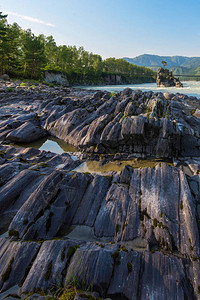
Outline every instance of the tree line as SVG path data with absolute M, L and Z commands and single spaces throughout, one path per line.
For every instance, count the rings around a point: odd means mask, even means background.
M 147 68 L 134 65 L 129 63 L 122 59 L 110 58 L 103 60 L 101 56 L 87 51 L 82 47 L 62 45 L 58 46 L 52 36 L 45 37 L 43 34 L 36 36 L 30 29 L 24 30 L 16 23 L 8 24 L 6 15 L 4 15 L 0 11 L 0 74 L 6 73 L 12 77 L 22 78 L 39 79 L 43 77 L 45 71 L 60 72 L 66 74 L 68 79 L 71 84 L 76 83 L 86 83 L 101 82 L 105 76 L 114 74 L 119 75 L 131 82 L 151 82 L 155 81 L 155 72 Z

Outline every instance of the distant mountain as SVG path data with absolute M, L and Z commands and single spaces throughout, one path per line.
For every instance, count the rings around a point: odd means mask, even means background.
M 124 57 L 123 59 L 130 63 L 140 66 L 142 66 L 150 68 L 156 72 L 158 68 L 162 66 L 161 61 L 164 61 L 163 60 L 167 62 L 167 68 L 171 70 L 172 70 L 174 75 L 179 74 L 186 75 L 184 74 L 191 75 L 200 75 L 200 57 L 196 57 L 174 56 L 162 56 L 145 54 L 132 58 Z M 199 79 L 200 81 L 200 76 Z

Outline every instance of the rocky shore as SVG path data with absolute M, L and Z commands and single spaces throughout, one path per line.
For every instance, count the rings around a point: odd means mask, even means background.
M 200 120 L 200 104 L 199 99 L 180 94 L 159 93 L 125 90 L 117 94 L 106 92 L 57 87 L 53 88 L 40 84 L 33 86 L 20 86 L 20 82 L 1 82 L 0 95 L 0 261 L 0 299 L 107 299 L 157 299 L 200 299 Z M 77 147 L 81 151 L 75 161 L 70 153 L 57 154 L 32 148 L 17 147 L 13 143 L 28 143 L 50 134 L 57 137 Z M 87 160 L 99 160 L 100 165 L 116 159 L 144 159 L 142 168 L 126 165 L 120 173 L 112 171 L 100 174 L 75 172 L 75 169 Z M 158 162 L 152 167 L 144 166 L 147 159 L 153 159 Z M 73 298 L 66 298 L 69 291 L 73 291 Z

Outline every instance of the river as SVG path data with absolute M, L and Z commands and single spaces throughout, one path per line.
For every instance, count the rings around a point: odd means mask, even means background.
M 178 93 L 185 94 L 189 96 L 194 96 L 198 98 L 200 98 L 200 81 L 186 81 L 181 83 L 183 83 L 183 88 L 169 87 L 165 88 L 157 87 L 156 83 L 133 84 L 127 85 L 117 85 L 93 86 L 83 87 L 81 88 L 87 89 L 102 90 L 106 90 L 112 92 L 118 92 L 128 87 L 134 90 L 150 91 L 157 92 L 163 92 Z

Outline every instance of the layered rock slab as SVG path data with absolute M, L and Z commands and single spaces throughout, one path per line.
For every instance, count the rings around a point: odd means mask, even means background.
M 21 207 L 10 225 L 10 235 L 17 232 L 19 236 L 13 235 L 15 239 L 21 237 L 24 242 L 2 239 L 1 250 L 2 255 L 8 255 L 12 261 L 11 253 L 11 249 L 18 249 L 19 245 L 35 245 L 39 252 L 33 250 L 35 254 L 27 275 L 25 266 L 21 266 L 22 274 L 19 281 L 12 280 L 12 269 L 9 277 L 6 281 L 5 289 L 2 284 L 2 291 L 22 282 L 22 293 L 37 289 L 49 290 L 56 282 L 57 278 L 67 285 L 75 276 L 80 285 L 87 281 L 88 285 L 93 285 L 95 289 L 103 297 L 109 296 L 114 299 L 144 299 L 148 297 L 158 299 L 170 299 L 174 297 L 181 299 L 195 299 L 195 295 L 198 295 L 199 262 L 199 235 L 197 225 L 197 219 L 196 201 L 191 193 L 189 184 L 182 168 L 174 167 L 159 162 L 155 168 L 134 169 L 127 165 L 121 173 L 111 177 L 71 172 L 60 170 L 51 172 L 45 176 Z M 93 229 L 96 243 L 82 240 L 72 240 L 66 232 L 65 238 L 68 240 L 54 240 L 38 243 L 25 241 L 30 238 L 36 238 L 31 233 L 38 232 L 37 238 L 54 238 L 63 225 L 72 226 L 87 226 Z M 2 275 L 4 274 L 10 261 L 6 259 L 7 263 L 3 270 Z M 111 243 L 106 243 L 102 240 L 106 237 L 109 238 Z M 49 232 L 45 231 L 49 223 Z M 51 221 L 48 219 L 52 211 Z M 12 188 L 12 178 L 9 182 Z M 44 205 L 41 205 L 45 197 Z M 93 215 L 88 214 L 92 210 Z
M 26 243 L 10 241 L 4 239 L 0 239 L 0 266 L 1 264 L 0 273 L 0 287 L 1 293 L 8 289 L 17 284 L 21 284 L 26 276 L 33 259 L 34 259 L 40 247 L 39 243 L 32 242 Z
M 65 285 L 75 283 L 80 286 L 91 287 L 103 297 L 109 296 L 113 299 L 145 299 L 149 298 L 158 299 L 195 299 L 194 291 L 185 271 L 185 261 L 177 257 L 173 257 L 157 252 L 153 253 L 147 252 L 139 252 L 124 248 L 120 248 L 115 245 L 100 245 L 92 243 L 80 244 L 69 241 L 48 241 L 43 243 L 37 256 L 23 284 L 21 291 L 23 293 L 37 289 L 43 289 L 47 290 L 56 284 L 57 279 Z M 73 255 L 69 255 L 71 248 L 74 248 Z
M 112 96 L 109 100 L 98 101 L 98 106 L 95 107 L 95 103 L 88 109 L 81 107 L 66 113 L 57 119 L 44 126 L 52 134 L 74 145 L 87 152 L 98 153 L 131 153 L 141 157 L 146 157 L 150 156 L 159 157 L 171 157 L 180 155 L 191 156 L 197 156 L 200 154 L 199 149 L 199 141 L 197 137 L 199 134 L 199 119 L 191 115 L 191 111 L 187 105 L 177 96 L 173 96 L 171 100 L 167 100 L 161 93 L 153 94 L 152 92 L 144 93 L 139 91 L 135 92 L 129 89 L 127 89 L 117 95 Z M 191 147 L 186 146 L 189 143 Z
M 52 238 L 56 236 L 64 225 L 72 226 L 82 225 L 86 225 L 94 228 L 95 236 L 100 239 L 105 238 L 118 242 L 132 241 L 137 238 L 146 240 L 150 246 L 157 246 L 170 251 L 177 250 L 184 255 L 190 256 L 199 257 L 199 234 L 198 230 L 196 205 L 192 195 L 185 175 L 183 170 L 162 163 L 153 168 L 132 169 L 131 167 L 125 167 L 121 174 L 114 177 L 114 179 L 98 175 L 94 176 L 85 174 L 73 173 L 65 173 L 61 171 L 56 171 L 52 173 L 43 180 L 18 211 L 9 228 L 10 232 L 13 230 L 19 232 L 19 237 L 26 240 L 37 236 L 38 239 Z

